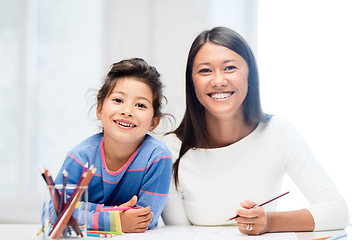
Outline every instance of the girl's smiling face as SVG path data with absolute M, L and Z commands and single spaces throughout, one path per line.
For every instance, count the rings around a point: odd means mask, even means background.
M 216 117 L 224 117 L 243 116 L 243 111 L 242 104 L 248 92 L 248 74 L 249 70 L 246 61 L 237 53 L 225 47 L 210 42 L 206 42 L 199 50 L 194 60 L 192 72 L 192 76 L 196 95 L 201 104 L 204 106 L 206 114 L 209 114 Z
M 154 117 L 153 100 L 153 95 L 149 86 L 135 78 L 127 77 L 123 77 L 118 79 L 114 88 L 108 96 L 104 100 L 103 104 L 97 107 L 97 116 L 100 121 L 101 119 L 104 130 L 104 141 L 112 141 L 119 143 L 140 144 L 143 140 L 148 131 L 152 131 L 159 123 L 159 118 Z

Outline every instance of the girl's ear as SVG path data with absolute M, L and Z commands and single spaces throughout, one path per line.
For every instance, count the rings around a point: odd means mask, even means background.
M 102 114 L 102 106 L 99 102 L 97 105 L 96 114 L 98 120 L 101 120 Z
M 155 129 L 158 125 L 160 121 L 160 117 L 154 117 L 151 122 L 149 129 L 149 131 L 151 131 Z

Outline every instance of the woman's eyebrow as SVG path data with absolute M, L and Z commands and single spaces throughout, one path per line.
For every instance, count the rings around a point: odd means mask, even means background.
M 226 60 L 222 63 L 236 62 L 237 63 L 239 62 L 235 59 L 227 59 L 229 60 Z
M 207 62 L 202 62 L 204 63 L 199 63 L 195 66 L 206 65 L 208 66 L 209 65 L 211 65 L 211 64 Z

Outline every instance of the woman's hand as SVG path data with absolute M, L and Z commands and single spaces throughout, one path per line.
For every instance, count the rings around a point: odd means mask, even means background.
M 265 233 L 268 226 L 268 222 L 266 214 L 263 208 L 258 206 L 257 208 L 255 202 L 246 200 L 246 201 L 240 203 L 240 205 L 245 209 L 241 209 L 236 212 L 239 217 L 236 218 L 237 224 L 240 231 L 242 233 L 249 235 L 257 235 Z
M 120 218 L 121 222 L 122 232 L 129 233 L 138 233 L 145 232 L 148 228 L 148 226 L 152 220 L 153 212 L 149 211 L 151 210 L 149 206 L 145 208 L 135 209 L 131 209 L 123 211 L 120 212 Z M 136 205 L 137 201 L 137 197 L 133 196 L 129 201 L 125 203 L 120 205 L 119 207 L 132 207 Z

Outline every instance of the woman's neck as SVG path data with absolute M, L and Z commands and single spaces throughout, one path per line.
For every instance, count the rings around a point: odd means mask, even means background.
M 217 117 L 206 112 L 205 116 L 208 134 L 208 143 L 210 148 L 214 148 L 227 146 L 236 142 L 242 139 L 247 136 L 256 128 L 256 124 L 250 124 L 246 122 L 243 115 L 239 116 L 224 117 L 224 118 Z

